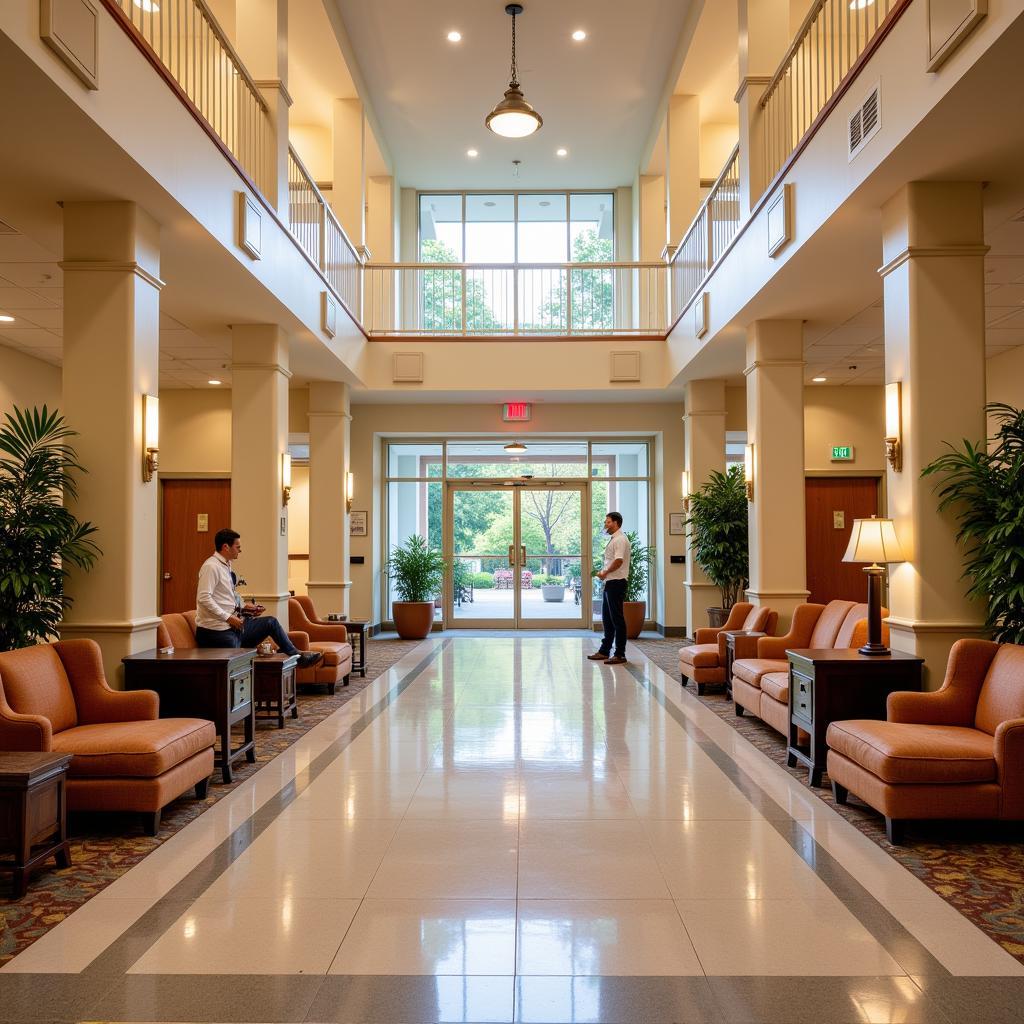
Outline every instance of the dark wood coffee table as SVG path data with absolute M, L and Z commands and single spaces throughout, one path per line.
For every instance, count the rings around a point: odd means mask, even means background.
M 233 782 L 232 764 L 244 756 L 249 763 L 255 763 L 255 711 L 253 669 L 256 650 L 241 648 L 182 648 L 167 652 L 154 649 L 123 658 L 126 690 L 151 689 L 159 695 L 159 713 L 161 718 L 203 718 L 215 723 L 219 740 L 214 764 L 222 770 L 223 782 Z M 232 728 L 240 723 L 242 727 L 242 743 L 232 747 Z
M 13 862 L 0 860 L 0 871 L 12 872 L 14 897 L 19 899 L 26 895 L 29 874 L 49 857 L 53 855 L 59 868 L 69 867 L 71 862 L 66 833 L 66 774 L 72 755 L 43 752 L 0 752 L 0 854 L 13 854 Z
M 293 719 L 298 718 L 298 708 L 296 696 L 296 671 L 299 655 L 276 654 L 256 657 L 254 664 L 254 687 L 256 707 L 256 717 L 261 720 L 276 719 L 278 729 L 284 729 L 286 712 L 290 712 Z

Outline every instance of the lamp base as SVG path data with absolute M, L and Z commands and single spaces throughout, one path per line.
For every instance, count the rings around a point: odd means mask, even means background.
M 867 656 L 885 656 L 891 654 L 891 650 L 886 646 L 880 643 L 873 643 L 869 642 L 857 650 L 859 654 Z

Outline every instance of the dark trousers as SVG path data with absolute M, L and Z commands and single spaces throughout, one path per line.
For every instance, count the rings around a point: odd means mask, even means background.
M 277 618 L 270 616 L 260 616 L 243 620 L 243 627 L 240 632 L 230 628 L 223 630 L 213 630 L 196 626 L 196 638 L 199 648 L 254 648 L 264 639 L 269 636 L 282 652 L 290 655 L 298 652 L 290 640 Z
M 606 654 L 611 654 L 614 640 L 614 656 L 625 657 L 627 636 L 623 605 L 626 588 L 626 580 L 606 580 L 604 584 L 602 604 L 602 618 L 604 630 L 600 651 Z

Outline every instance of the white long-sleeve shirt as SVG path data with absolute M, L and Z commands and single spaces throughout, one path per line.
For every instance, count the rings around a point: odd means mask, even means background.
M 240 604 L 240 600 L 234 589 L 229 562 L 216 553 L 204 562 L 199 571 L 196 604 L 196 626 L 212 630 L 226 630 L 231 628 L 227 621 L 228 617 L 236 614 Z

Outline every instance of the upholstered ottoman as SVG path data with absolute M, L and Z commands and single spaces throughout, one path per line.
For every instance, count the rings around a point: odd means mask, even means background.
M 320 651 L 324 657 L 317 665 L 297 670 L 296 681 L 297 686 L 310 685 L 327 686 L 329 694 L 333 695 L 339 682 L 347 686 L 352 668 L 353 652 L 351 644 L 326 641 L 316 641 L 303 645 L 294 632 L 289 635 L 299 648 Z

